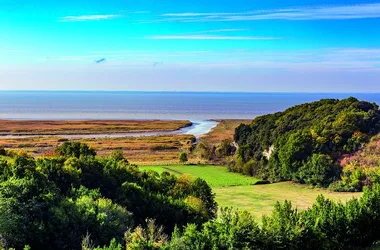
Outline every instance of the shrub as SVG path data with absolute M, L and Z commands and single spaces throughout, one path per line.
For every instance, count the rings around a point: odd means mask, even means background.
M 81 156 L 94 156 L 96 155 L 96 151 L 95 150 L 90 148 L 87 144 L 83 144 L 78 142 L 65 142 L 55 150 L 57 151 L 60 155 L 70 157 L 75 157 L 79 158 Z
M 183 152 L 181 154 L 180 152 L 179 159 L 180 163 L 185 163 L 189 160 L 188 159 L 187 153 Z
M 5 151 L 4 147 L 0 146 L 0 156 L 6 156 L 7 154 L 6 149 Z

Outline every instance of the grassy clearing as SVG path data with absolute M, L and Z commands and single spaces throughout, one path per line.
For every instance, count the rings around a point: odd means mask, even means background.
M 270 214 L 276 202 L 278 201 L 282 202 L 288 200 L 292 202 L 293 206 L 298 208 L 300 210 L 304 210 L 310 207 L 315 201 L 318 195 L 322 194 L 326 197 L 335 200 L 344 202 L 354 197 L 360 197 L 362 193 L 345 193 L 333 192 L 323 189 L 310 188 L 304 185 L 300 185 L 289 182 L 280 183 L 264 185 L 228 187 L 219 187 L 213 189 L 216 194 L 216 199 L 220 207 L 233 207 L 249 211 L 258 217 Z
M 143 170 L 152 170 L 160 173 L 166 171 L 176 175 L 180 175 L 186 173 L 206 180 L 213 189 L 216 194 L 216 200 L 220 207 L 232 207 L 248 211 L 259 217 L 270 214 L 277 200 L 281 202 L 288 200 L 296 207 L 300 210 L 304 210 L 308 208 L 314 203 L 317 196 L 321 194 L 328 198 L 338 201 L 344 202 L 354 197 L 360 197 L 362 193 L 345 193 L 333 192 L 323 189 L 311 188 L 305 185 L 300 185 L 287 182 L 264 185 L 254 185 L 258 180 L 254 178 L 245 176 L 239 174 L 228 172 L 225 167 L 211 166 L 144 166 L 139 168 Z
M 204 179 L 212 188 L 220 187 L 240 186 L 245 185 L 252 185 L 256 183 L 258 179 L 251 177 L 245 176 L 235 173 L 228 172 L 227 167 L 213 166 L 198 166 L 179 165 L 175 166 L 144 166 L 139 169 L 146 170 L 152 170 L 156 171 L 160 173 L 166 171 L 175 174 L 175 175 L 188 174 Z

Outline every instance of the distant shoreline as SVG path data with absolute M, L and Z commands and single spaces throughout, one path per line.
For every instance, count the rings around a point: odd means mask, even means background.
M 7 93 L 67 93 L 125 93 L 129 93 L 133 94 L 138 93 L 156 93 L 161 94 L 159 93 L 166 94 L 164 93 L 171 94 L 203 94 L 201 93 L 208 94 L 265 94 L 263 95 L 270 94 L 285 94 L 283 95 L 289 94 L 294 95 L 292 94 L 309 95 L 331 94 L 344 95 L 379 95 L 380 92 L 284 92 L 286 91 L 280 92 L 271 92 L 239 91 L 173 91 L 161 90 L 163 91 L 157 90 L 148 91 L 140 90 L 0 90 L 0 92 Z
M 304 94 L 298 93 L 252 93 L 248 92 L 242 93 L 236 92 L 232 93 L 224 92 L 138 92 L 126 91 L 102 92 L 94 91 L 90 92 L 80 91 L 0 91 L 0 119 L 25 120 L 98 120 L 153 120 L 158 119 L 167 121 L 176 120 L 205 120 L 236 119 L 251 120 L 258 116 L 280 112 L 297 105 L 318 101 L 322 99 L 340 99 L 355 96 L 358 100 L 380 103 L 380 94 L 324 94 L 308 93 Z

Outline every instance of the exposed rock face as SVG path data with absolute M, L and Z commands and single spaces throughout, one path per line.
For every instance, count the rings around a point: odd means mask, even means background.
M 272 146 L 269 147 L 269 149 L 264 151 L 263 154 L 267 159 L 268 160 L 269 160 L 271 156 L 275 149 L 273 144 Z

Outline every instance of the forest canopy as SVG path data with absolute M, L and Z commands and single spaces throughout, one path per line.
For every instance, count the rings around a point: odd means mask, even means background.
M 149 219 L 165 228 L 165 233 L 171 233 L 176 226 L 183 226 L 189 223 L 199 225 L 216 217 L 217 207 L 212 190 L 205 181 L 188 176 L 176 177 L 167 173 L 159 174 L 153 171 L 145 172 L 140 171 L 137 166 L 129 164 L 121 152 L 116 151 L 108 157 L 97 157 L 95 151 L 84 144 L 66 142 L 56 149 L 57 156 L 33 158 L 21 153 L 4 152 L 5 156 L 0 156 L 0 249 L 12 247 L 21 250 L 25 244 L 30 245 L 34 249 L 81 249 L 81 242 L 86 235 L 90 235 L 94 245 L 105 245 L 112 241 L 123 242 L 125 232 L 139 225 L 146 226 Z
M 116 151 L 107 157 L 98 157 L 93 150 L 86 145 L 66 142 L 56 150 L 57 156 L 42 157 L 34 159 L 25 154 L 6 151 L 0 158 L 0 249 L 72 249 L 95 250 L 146 250 L 237 249 L 358 249 L 371 246 L 379 240 L 380 220 L 380 185 L 375 184 L 371 187 L 365 187 L 362 198 L 349 200 L 347 204 L 337 203 L 320 196 L 312 207 L 305 211 L 299 211 L 288 202 L 275 204 L 272 215 L 263 217 L 261 223 L 250 213 L 223 207 L 217 214 L 217 205 L 214 200 L 214 195 L 205 181 L 185 174 L 178 178 L 165 172 L 160 175 L 155 172 L 141 172 L 136 166 L 129 164 L 120 151 Z M 318 157 L 314 161 L 320 161 Z
M 284 111 L 255 118 L 250 125 L 243 124 L 236 128 L 234 138 L 239 147 L 235 159 L 235 164 L 231 167 L 233 171 L 255 176 L 274 182 L 289 180 L 320 186 L 326 186 L 340 179 L 341 169 L 337 162 L 343 155 L 352 153 L 359 149 L 362 144 L 367 142 L 373 136 L 380 132 L 380 115 L 379 106 L 374 103 L 360 101 L 355 98 L 351 97 L 343 100 L 325 99 L 315 102 L 295 106 Z

